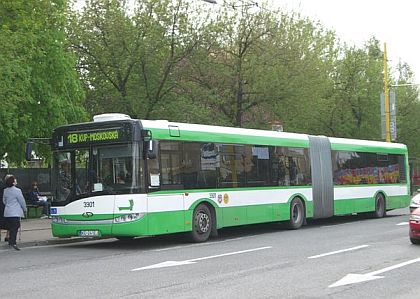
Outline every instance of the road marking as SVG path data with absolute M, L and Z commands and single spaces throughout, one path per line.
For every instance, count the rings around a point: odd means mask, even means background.
M 347 285 L 357 283 L 374 280 L 382 278 L 384 278 L 384 276 L 376 276 L 376 275 L 389 271 L 402 267 L 418 262 L 420 262 L 420 258 L 416 258 L 416 259 L 411 260 L 398 264 L 365 274 L 349 274 L 344 277 L 338 281 L 330 285 L 329 288 Z
M 226 242 L 230 242 L 243 239 L 246 237 L 238 237 L 240 238 L 236 238 L 224 240 L 220 241 L 218 240 L 214 242 L 209 242 L 194 244 L 188 245 L 174 246 L 165 248 L 155 249 L 151 251 L 158 252 L 172 250 L 184 248 L 194 247 L 201 246 L 207 246 Z
M 176 266 L 192 264 L 196 263 L 198 261 L 215 258 L 233 255 L 251 252 L 273 248 L 270 246 L 265 246 L 267 247 L 263 247 L 245 250 L 216 255 L 204 257 L 193 259 L 182 261 L 167 261 L 160 263 L 144 267 L 132 269 L 131 271 L 149 270 L 150 269 L 169 267 Z
M 355 247 L 344 249 L 331 252 L 326 253 L 313 256 L 308 257 L 308 259 L 313 259 L 322 257 L 336 254 L 340 253 L 345 252 L 356 250 L 363 248 L 369 247 L 369 245 L 360 245 Z
M 402 222 L 395 225 L 399 226 L 407 225 L 410 223 L 406 222 Z

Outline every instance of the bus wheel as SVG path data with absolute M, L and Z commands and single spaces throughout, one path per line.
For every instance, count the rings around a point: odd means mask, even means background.
M 204 204 L 199 204 L 194 211 L 193 215 L 192 224 L 192 230 L 190 234 L 190 239 L 194 242 L 203 242 L 207 241 L 209 237 L 212 230 L 212 217 L 210 209 Z
M 375 210 L 373 213 L 373 217 L 376 218 L 381 218 L 385 216 L 386 215 L 385 200 L 384 195 L 380 193 L 376 196 L 375 201 Z
M 287 223 L 288 230 L 289 229 L 298 229 L 303 225 L 305 216 L 304 210 L 304 206 L 302 202 L 299 198 L 294 198 L 291 203 L 290 208 L 290 218 Z

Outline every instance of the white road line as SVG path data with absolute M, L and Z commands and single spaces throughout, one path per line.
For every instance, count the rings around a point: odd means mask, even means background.
M 313 259 L 322 257 L 336 254 L 340 253 L 345 252 L 356 250 L 364 248 L 369 247 L 369 245 L 360 245 L 355 247 L 344 249 L 331 252 L 326 253 L 313 256 L 308 257 L 308 259 Z
M 407 225 L 410 223 L 406 222 L 402 222 L 395 225 L 399 226 Z
M 399 268 L 406 266 L 411 264 L 420 262 L 420 258 L 417 258 L 388 267 L 379 270 L 364 274 L 351 274 L 353 273 L 348 274 L 344 277 L 338 281 L 330 285 L 329 288 L 330 288 L 347 285 L 357 283 L 374 280 L 384 278 L 384 276 L 378 276 L 376 275 L 380 274 Z
M 256 251 L 272 248 L 271 246 L 265 246 L 267 247 L 263 247 L 245 250 L 227 253 L 216 255 L 187 260 L 181 261 L 167 261 L 152 265 L 144 267 L 132 269 L 131 271 L 149 270 L 152 269 L 168 267 L 185 265 L 197 263 L 195 262 L 199 261 L 209 259 L 233 255 L 246 253 Z
M 230 242 L 243 239 L 247 238 L 245 237 L 238 237 L 240 238 L 236 238 L 219 241 L 213 242 L 208 242 L 196 244 L 186 245 L 175 246 L 166 248 L 157 249 L 151 250 L 155 252 L 156 252 L 172 250 L 183 248 L 195 247 L 202 246 L 207 246 L 215 244 L 218 244 L 226 242 Z

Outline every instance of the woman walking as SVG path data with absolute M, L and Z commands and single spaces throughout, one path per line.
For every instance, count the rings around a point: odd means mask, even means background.
M 24 216 L 27 211 L 26 203 L 21 190 L 15 186 L 18 184 L 16 178 L 12 175 L 6 179 L 6 187 L 3 193 L 3 202 L 5 206 L 4 215 L 9 231 L 9 245 L 16 250 L 20 250 L 17 246 L 16 241 L 18 229 L 20 228 L 20 218 L 24 217 Z

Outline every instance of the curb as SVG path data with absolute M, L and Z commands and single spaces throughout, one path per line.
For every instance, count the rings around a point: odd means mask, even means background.
M 98 240 L 100 239 L 78 238 L 74 238 L 62 239 L 58 238 L 56 239 L 40 240 L 36 241 L 18 242 L 17 241 L 18 247 L 23 248 L 30 247 L 54 245 L 68 244 L 85 242 Z

